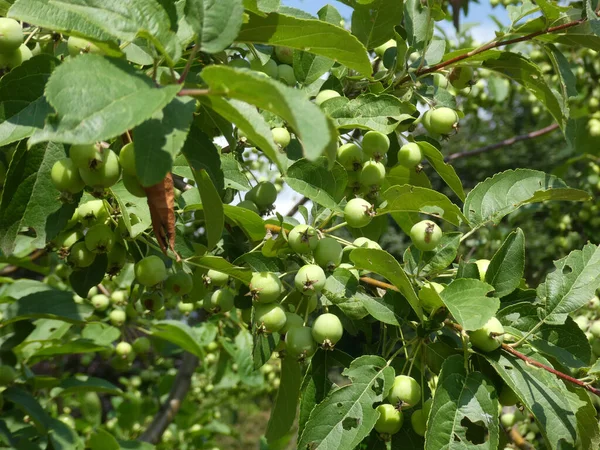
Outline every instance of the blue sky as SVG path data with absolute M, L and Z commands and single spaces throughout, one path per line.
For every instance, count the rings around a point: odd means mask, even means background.
M 482 4 L 477 4 L 471 1 L 469 5 L 469 14 L 466 18 L 461 13 L 461 23 L 474 23 L 478 24 L 472 31 L 473 36 L 482 43 L 494 37 L 494 33 L 497 29 L 497 25 L 488 17 L 493 14 L 503 23 L 509 23 L 508 16 L 505 9 L 500 6 L 492 9 L 488 0 L 481 0 Z M 282 0 L 282 4 L 304 10 L 312 14 L 316 14 L 318 10 L 327 4 L 335 6 L 344 18 L 349 21 L 353 9 L 340 2 L 333 0 Z M 437 24 L 446 30 L 453 30 L 451 22 L 440 22 Z

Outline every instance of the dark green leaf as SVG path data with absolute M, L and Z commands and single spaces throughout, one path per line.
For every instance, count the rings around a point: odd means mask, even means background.
M 285 436 L 290 431 L 295 419 L 299 398 L 302 379 L 301 369 L 299 363 L 293 358 L 284 358 L 281 365 L 280 386 L 278 390 L 277 395 L 265 433 L 266 438 L 269 442 L 273 442 Z
M 18 408 L 30 416 L 33 421 L 44 429 L 46 429 L 52 425 L 52 419 L 44 410 L 37 400 L 28 392 L 20 388 L 14 387 L 8 387 L 2 394 L 5 401 L 12 402 Z
M 241 0 L 221 0 L 217 1 L 203 0 L 186 0 L 186 18 L 192 27 L 199 40 L 201 50 L 208 53 L 217 53 L 225 49 L 233 42 L 237 35 L 242 24 L 244 8 Z
M 59 386 L 61 390 L 59 395 L 64 395 L 76 393 L 95 392 L 107 393 L 113 395 L 118 395 L 122 394 L 121 389 L 106 380 L 93 377 L 84 376 L 77 378 L 68 378 L 62 381 Z
M 91 265 L 84 268 L 73 270 L 69 277 L 69 281 L 74 291 L 81 297 L 86 298 L 90 289 L 95 286 L 101 283 L 104 278 L 108 265 L 108 259 L 106 254 L 98 254 Z
M 403 10 L 395 0 L 376 0 L 367 5 L 356 4 L 352 13 L 351 28 L 352 33 L 364 44 L 366 48 L 372 49 L 386 42 L 394 37 L 394 27 L 400 24 L 403 16 Z
M 234 264 L 239 265 L 246 265 L 254 272 L 284 272 L 284 267 L 282 261 L 278 258 L 272 258 L 264 256 L 261 252 L 255 251 L 253 252 L 245 253 L 234 261 Z
M 273 352 L 277 346 L 280 340 L 280 336 L 278 334 L 264 333 L 253 333 L 253 345 L 252 349 L 253 363 L 254 370 L 257 370 L 265 364 L 270 359 Z
M 502 245 L 493 256 L 491 260 L 485 276 L 485 282 L 493 286 L 495 290 L 494 295 L 500 298 L 504 297 L 514 291 L 519 285 L 523 276 L 525 263 L 525 237 L 522 230 L 519 228 L 507 236 Z
M 4 310 L 3 324 L 33 318 L 46 318 L 62 320 L 68 322 L 84 322 L 93 312 L 93 308 L 88 304 L 77 305 L 74 301 L 72 293 L 65 291 L 52 290 L 50 291 L 37 292 L 23 297 L 8 305 Z
M 152 327 L 152 336 L 168 341 L 178 346 L 184 350 L 195 355 L 201 359 L 204 357 L 204 352 L 197 336 L 189 326 L 182 322 L 175 320 L 163 320 L 154 323 Z

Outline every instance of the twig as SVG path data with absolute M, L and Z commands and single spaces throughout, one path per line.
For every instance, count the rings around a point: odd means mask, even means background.
M 306 197 L 302 197 L 289 211 L 286 215 L 287 217 L 291 217 L 296 214 L 299 210 L 299 208 L 307 203 L 310 199 Z
M 177 81 L 179 85 L 184 83 L 189 72 L 191 68 L 191 66 L 196 55 L 199 50 L 199 46 L 197 43 L 193 46 L 192 50 L 185 67 L 180 77 Z
M 469 151 L 458 152 L 445 157 L 446 162 L 452 161 L 461 158 L 473 156 L 479 154 L 484 153 L 515 144 L 515 143 L 536 138 L 549 133 L 559 128 L 558 124 L 554 123 L 546 127 L 532 132 L 506 139 L 497 143 L 489 145 Z
M 182 362 L 168 397 L 148 427 L 140 437 L 139 440 L 155 444 L 159 442 L 162 435 L 168 426 L 174 419 L 191 385 L 191 379 L 199 360 L 196 356 L 186 352 L 183 357 Z
M 189 89 L 182 89 L 178 92 L 177 96 L 199 96 L 212 94 L 210 95 L 218 95 L 214 92 L 210 91 L 210 89 L 195 89 L 191 88 Z
M 474 56 L 489 50 L 512 44 L 529 40 L 541 35 L 565 30 L 583 23 L 588 19 L 583 18 L 581 19 L 564 24 L 544 29 L 516 38 L 510 39 L 503 41 L 494 41 L 484 45 L 464 54 L 460 55 L 427 68 L 416 71 L 417 76 L 425 75 L 439 70 L 443 68 Z M 406 75 L 396 84 L 402 84 L 412 79 L 411 75 Z
M 524 450 L 534 450 L 534 446 L 532 445 L 520 434 L 515 426 L 514 426 L 508 431 L 508 435 L 511 440 L 519 449 Z
M 383 289 L 397 291 L 395 292 L 399 292 L 399 290 L 396 286 L 377 280 L 370 277 L 361 277 L 360 280 L 366 283 Z

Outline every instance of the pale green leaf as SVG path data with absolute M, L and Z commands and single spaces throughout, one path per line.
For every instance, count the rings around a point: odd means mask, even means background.
M 488 294 L 493 291 L 493 287 L 476 279 L 464 278 L 453 280 L 440 294 L 440 296 L 446 306 L 457 322 L 466 330 L 476 330 L 482 327 L 494 316 L 500 305 L 499 299 L 495 297 L 489 297 Z
M 201 359 L 204 357 L 204 352 L 196 334 L 193 331 L 187 324 L 177 320 L 162 320 L 152 324 L 151 334 L 155 337 L 168 341 L 193 354 Z
M 507 236 L 502 245 L 493 256 L 491 260 L 485 276 L 485 282 L 493 286 L 495 290 L 494 295 L 500 298 L 509 294 L 515 290 L 520 284 L 523 276 L 525 263 L 525 237 L 523 231 L 519 228 Z
M 200 44 L 200 48 L 203 52 L 210 53 L 217 53 L 225 49 L 234 41 L 242 25 L 244 8 L 241 0 L 187 0 L 185 9 L 187 20 L 198 37 Z

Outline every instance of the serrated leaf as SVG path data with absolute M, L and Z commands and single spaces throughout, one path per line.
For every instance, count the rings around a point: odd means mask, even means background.
M 228 47 L 235 39 L 240 29 L 243 19 L 244 8 L 242 0 L 187 0 L 185 10 L 187 19 L 198 38 L 201 50 L 207 53 L 217 53 Z
M 448 233 L 444 233 L 440 242 L 434 251 L 422 252 L 412 244 L 405 252 L 403 258 L 407 272 L 416 275 L 420 274 L 425 275 L 437 272 L 446 268 L 454 261 L 457 255 L 459 245 L 462 234 L 457 232 L 452 232 Z
M 274 442 L 288 434 L 295 420 L 299 398 L 302 379 L 301 369 L 299 363 L 293 358 L 284 358 L 281 364 L 281 381 L 267 427 L 265 432 L 265 436 L 268 442 Z
M 498 312 L 497 317 L 509 333 L 522 337 L 528 334 L 527 343 L 545 355 L 553 358 L 565 367 L 578 368 L 587 367 L 591 358 L 591 349 L 585 334 L 570 316 L 563 325 L 553 325 L 543 324 L 530 335 L 530 331 L 539 324 L 537 307 L 529 303 L 522 302 L 507 306 Z
M 410 45 L 417 50 L 422 50 L 432 38 L 433 34 L 434 22 L 431 18 L 431 11 L 421 3 L 420 0 L 408 0 L 404 2 L 404 24 Z
M 575 416 L 569 400 L 575 395 L 567 390 L 562 382 L 552 374 L 540 368 L 531 366 L 513 355 L 501 351 L 497 351 L 483 355 L 505 382 L 515 393 L 521 402 L 532 414 L 539 427 L 548 448 L 558 450 L 567 446 L 574 448 L 577 431 Z M 550 365 L 544 358 L 533 352 L 522 347 L 518 349 L 526 356 L 544 364 Z
M 372 49 L 386 42 L 394 37 L 394 27 L 401 24 L 403 14 L 403 10 L 395 0 L 376 0 L 364 5 L 356 4 L 352 13 L 351 28 L 352 33 L 364 44 L 366 48 Z
M 348 270 L 343 268 L 336 268 L 332 274 L 327 277 L 325 285 L 322 292 L 322 299 L 325 299 L 335 305 L 351 320 L 359 320 L 365 317 L 369 314 L 363 303 L 359 297 L 358 292 L 359 283 L 355 276 Z
M 462 278 L 453 280 L 439 295 L 450 312 L 461 326 L 466 330 L 476 330 L 484 326 L 494 315 L 499 308 L 500 302 L 498 298 L 486 296 L 493 291 L 493 287 L 488 284 L 474 279 Z
M 600 447 L 600 425 L 597 419 L 597 412 L 595 408 L 593 400 L 588 392 L 573 385 L 566 385 L 568 390 L 577 396 L 569 396 L 568 398 L 571 404 L 571 408 L 576 411 L 577 427 L 577 448 L 588 449 Z
M 377 211 L 378 215 L 389 213 L 422 213 L 431 215 L 437 217 L 457 226 L 468 221 L 461 212 L 459 207 L 454 204 L 444 195 L 434 190 L 416 186 L 405 185 L 399 186 L 396 185 L 391 187 L 381 194 L 381 198 L 387 202 L 382 209 Z
M 54 163 L 66 156 L 62 145 L 51 143 L 37 145 L 28 150 L 25 146 L 20 146 L 15 153 L 7 172 L 0 204 L 0 249 L 8 256 L 14 251 L 19 234 L 23 228 L 28 228 L 36 235 L 30 244 L 36 248 L 43 248 L 46 243 L 46 230 L 48 226 L 48 220 L 52 221 L 56 212 L 60 210 L 59 192 L 54 186 L 50 178 L 50 172 Z
M 347 31 L 337 26 L 319 20 L 299 18 L 277 13 L 271 13 L 265 17 L 250 13 L 248 22 L 243 25 L 236 40 L 241 42 L 258 43 L 273 45 L 281 45 L 309 52 L 330 58 L 364 75 L 371 75 L 371 67 L 366 49 L 358 40 Z
M 540 309 L 540 316 L 546 323 L 561 324 L 566 320 L 568 314 L 575 311 L 586 304 L 600 286 L 600 247 L 589 243 L 580 250 L 573 251 L 565 257 L 553 263 L 557 269 L 547 275 L 545 282 L 538 286 L 537 295 L 542 305 Z
M 245 102 L 233 99 L 226 99 L 214 96 L 202 96 L 199 100 L 224 118 L 233 123 L 247 136 L 248 140 L 258 147 L 270 160 L 276 164 L 283 174 L 287 168 L 287 156 L 279 150 L 273 139 L 269 125 L 261 114 L 257 111 L 256 107 L 252 106 Z
M 538 171 L 526 169 L 517 169 L 499 173 L 475 186 L 468 194 L 462 210 L 472 226 L 478 226 L 490 222 L 498 224 L 502 218 L 524 205 L 551 200 L 584 201 L 589 200 L 589 194 L 584 191 L 568 188 L 562 180 L 554 176 Z
M 252 335 L 253 339 L 252 353 L 253 369 L 257 370 L 267 363 L 280 340 L 280 336 L 278 334 L 266 333 L 258 333 L 254 332 Z
M 125 61 L 92 54 L 84 54 L 65 62 L 55 69 L 47 83 L 45 93 L 47 101 L 56 111 L 56 115 L 48 117 L 44 129 L 35 131 L 29 141 L 29 145 L 45 141 L 51 141 L 75 144 L 89 144 L 115 137 L 140 124 L 171 102 L 181 88 L 181 84 L 157 87 L 151 78 L 138 71 Z
M 285 180 L 288 185 L 297 192 L 314 201 L 314 202 L 331 210 L 341 212 L 342 210 L 338 203 L 342 198 L 347 182 L 347 174 L 344 168 L 337 161 L 330 170 L 327 159 L 323 157 L 317 160 L 312 162 L 302 158 L 289 167 Z
M 93 308 L 88 304 L 75 304 L 72 293 L 65 291 L 52 290 L 33 293 L 20 298 L 12 303 L 8 304 L 4 310 L 3 324 L 7 324 L 12 322 L 34 318 L 47 318 L 60 320 L 68 322 L 84 322 L 93 312 Z
M 173 161 L 185 143 L 190 127 L 195 109 L 195 100 L 190 97 L 179 97 L 174 99 L 161 110 L 154 114 L 152 118 L 142 123 L 133 130 L 133 140 L 135 144 L 135 154 L 137 177 L 142 186 L 149 187 L 161 182 L 171 169 Z
M 233 68 L 213 65 L 206 68 L 202 72 L 202 77 L 210 87 L 210 94 L 221 95 L 225 92 L 228 97 L 249 103 L 278 115 L 291 127 L 302 145 L 305 157 L 311 160 L 315 160 L 323 154 L 327 155 L 331 165 L 334 162 L 337 145 L 337 133 L 330 125 L 320 108 L 308 100 L 302 92 L 260 75 L 250 70 Z
M 500 298 L 504 297 L 514 291 L 519 285 L 523 276 L 525 263 L 525 237 L 522 230 L 519 228 L 507 236 L 502 245 L 493 256 L 486 272 L 485 278 L 485 282 L 493 286 L 495 290 L 494 295 Z
M 163 320 L 152 323 L 151 334 L 153 336 L 168 341 L 178 346 L 184 350 L 196 356 L 201 359 L 204 357 L 204 352 L 196 334 L 188 325 L 180 321 L 174 320 Z
M 434 169 L 440 176 L 452 191 L 458 196 L 460 200 L 465 201 L 465 195 L 460 178 L 457 175 L 454 169 L 451 165 L 445 163 L 443 155 L 437 148 L 427 141 L 421 140 L 422 141 L 416 140 L 425 157 Z
M 368 130 L 374 130 L 386 134 L 392 133 L 400 123 L 408 119 L 413 118 L 412 114 L 416 111 L 415 106 L 408 102 L 404 102 L 394 96 L 387 94 L 374 94 L 369 93 L 360 95 L 354 99 L 349 100 L 344 97 L 340 97 L 323 103 L 322 107 L 325 112 L 333 119 L 336 126 L 341 129 L 345 129 L 358 128 Z
M 395 326 L 400 326 L 397 316 L 400 316 L 394 311 L 401 306 L 400 305 L 396 305 L 388 301 L 393 297 L 372 297 L 368 295 L 360 293 L 357 293 L 356 298 L 360 300 L 370 315 L 380 322 Z
M 494 450 L 498 447 L 499 439 L 498 412 L 498 402 L 497 397 L 492 395 L 494 388 L 493 384 L 479 372 L 466 372 L 464 365 L 463 357 L 456 355 L 447 359 L 443 366 L 435 392 L 425 435 L 425 450 L 476 448 Z M 485 436 L 485 441 L 475 445 L 473 435 L 480 432 Z M 479 428 L 476 432 L 475 427 Z
M 351 384 L 345 385 L 330 393 L 325 400 L 313 410 L 298 443 L 298 448 L 325 449 L 333 450 L 338 449 L 342 450 L 354 448 L 368 435 L 375 424 L 378 415 L 374 408 L 374 403 L 384 399 L 392 385 L 394 377 L 394 369 L 388 366 L 382 357 L 366 355 L 355 359 L 342 374 L 351 380 Z
M 86 298 L 90 289 L 95 286 L 101 283 L 108 268 L 108 259 L 106 254 L 98 254 L 91 265 L 87 267 L 74 270 L 69 276 L 69 282 L 74 291 L 81 297 Z
M 398 288 L 399 292 L 406 298 L 419 318 L 423 315 L 419 300 L 408 277 L 396 259 L 390 254 L 384 250 L 361 248 L 355 248 L 350 254 L 350 258 L 357 269 L 369 270 L 386 278 L 391 283 Z
M 142 201 L 137 197 L 131 194 L 120 181 L 110 189 L 110 191 L 116 200 L 122 215 L 123 221 L 129 234 L 133 238 L 135 238 L 151 226 L 151 214 L 147 202 Z M 131 215 L 135 215 L 138 220 L 136 223 L 132 224 Z

